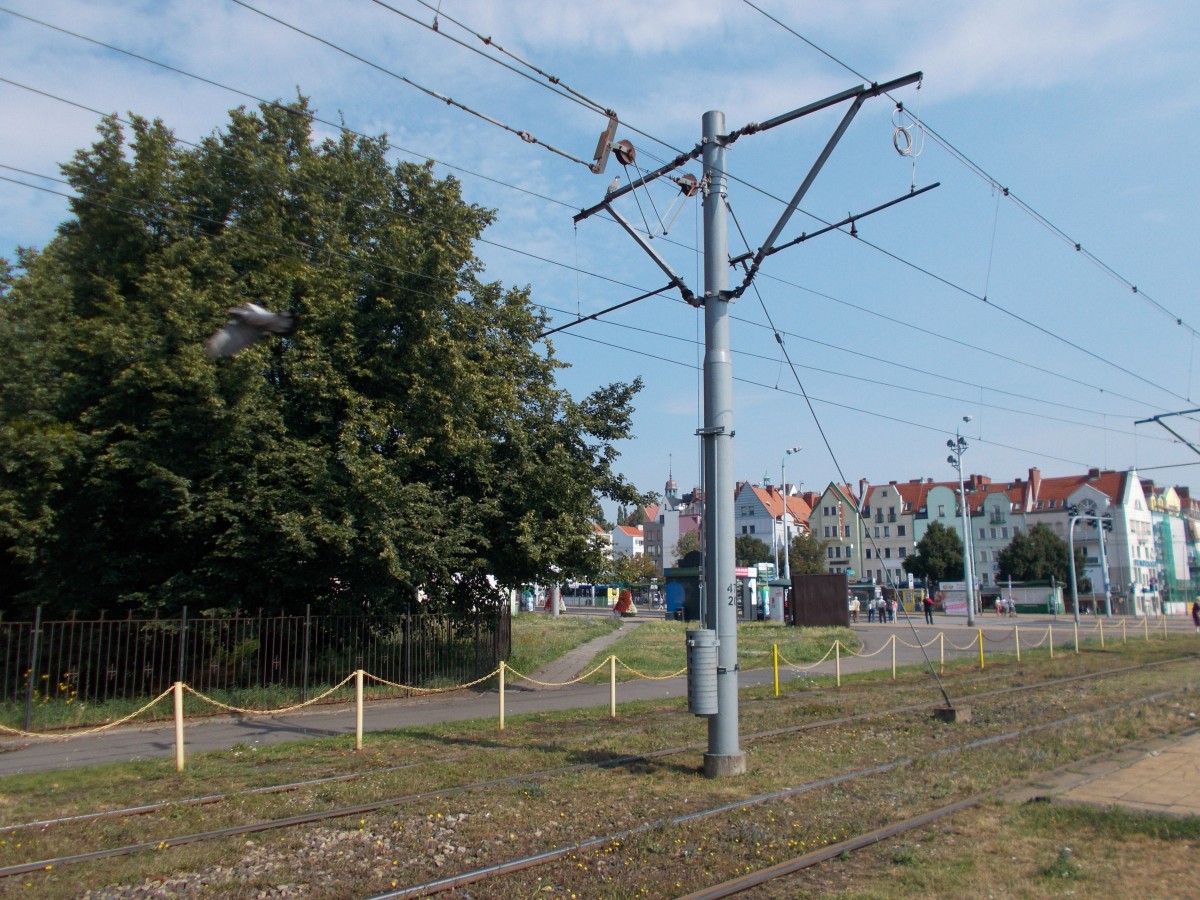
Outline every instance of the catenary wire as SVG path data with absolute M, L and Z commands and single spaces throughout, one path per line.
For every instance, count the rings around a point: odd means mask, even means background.
M 640 295 L 629 300 L 625 300 L 597 313 L 584 317 L 578 317 L 574 320 L 561 326 L 542 332 L 538 337 L 545 337 L 582 323 L 588 321 L 594 320 L 607 313 L 611 312 L 652 296 L 662 295 L 668 288 L 661 288 Z M 1127 436 L 1127 432 L 1067 419 L 1022 410 L 1018 410 L 996 404 L 982 403 L 983 406 L 1001 411 L 1005 411 L 1020 415 L 1027 415 L 1079 426 L 1104 430 Z M 348 258 L 369 266 L 377 265 L 400 274 L 425 278 L 429 276 L 411 271 L 370 260 L 365 260 L 346 254 L 338 253 Z M 64 179 L 45 175 L 16 167 L 0 164 L 0 168 L 30 176 L 62 184 L 69 186 L 69 182 Z M 943 399 L 953 400 L 957 402 L 968 402 L 961 398 L 957 398 L 913 387 L 900 388 L 906 391 Z M 165 207 L 173 213 L 183 215 L 198 221 L 214 224 L 221 224 L 213 219 L 178 210 L 172 207 Z M 276 238 L 285 242 L 293 242 L 304 249 L 317 251 L 321 248 L 315 248 L 309 244 L 302 242 L 271 235 L 261 235 L 267 237 Z M 145 219 L 145 215 L 126 208 L 122 208 L 109 204 L 101 204 L 111 209 Z M 875 385 L 881 385 L 885 383 L 858 375 L 846 374 L 843 376 L 853 380 L 861 381 Z M 390 286 L 403 291 L 413 293 L 424 293 L 417 289 L 391 283 Z M 586 274 L 592 277 L 605 278 L 604 276 L 574 267 L 566 266 L 571 268 L 579 274 Z M 561 266 L 567 265 L 554 260 L 534 255 L 532 257 L 549 264 Z M 84 198 L 50 191 L 56 194 L 80 201 L 94 203 L 90 198 Z M 33 189 L 46 190 L 37 186 L 5 178 L 4 180 Z M 524 251 L 501 244 L 494 245 L 515 253 L 530 255 Z M 855 352 L 819 341 L 814 342 L 830 348 L 850 353 Z M 781 335 L 786 333 L 778 331 L 772 323 L 771 327 L 776 337 L 782 348 L 783 343 Z M 612 279 L 606 279 L 620 286 L 635 289 L 634 285 L 622 282 L 618 282 Z M 984 390 L 996 390 L 983 385 L 965 382 L 971 386 Z M 460 287 L 457 282 L 444 278 L 436 279 L 456 287 Z M 396 213 L 397 217 L 404 218 L 419 222 L 417 218 L 401 213 Z M 535 304 L 542 308 L 562 313 L 566 310 L 558 310 L 543 304 Z M 746 351 L 739 351 L 740 355 L 752 357 L 757 355 Z M 657 336 L 670 338 L 675 337 L 658 331 Z M 758 323 L 744 321 L 756 327 L 765 327 Z M 800 366 L 801 368 L 819 371 L 816 367 Z M 789 335 L 804 340 L 812 340 L 798 335 Z M 927 371 L 925 374 L 935 377 L 942 377 Z M 1024 398 L 1037 402 L 1038 398 Z M 1098 415 L 1107 415 L 1099 412 L 1094 412 Z M 1169 439 L 1161 438 L 1159 440 L 1169 441 Z M 795 366 L 789 358 L 789 364 Z M 919 371 L 911 367 L 902 367 Z M 894 387 L 900 387 L 893 384 L 888 385 Z M 1048 403 L 1053 401 L 1039 401 Z M 624 328 L 633 326 L 620 326 Z M 1082 411 L 1089 412 L 1087 409 Z
M 141 60 L 183 75 L 188 77 L 195 78 L 201 81 L 226 90 L 229 90 L 243 96 L 247 96 L 260 102 L 267 103 L 278 108 L 288 110 L 294 113 L 296 111 L 286 107 L 284 107 L 280 104 L 269 101 L 266 101 L 240 90 L 233 88 L 227 86 L 203 77 L 204 76 L 197 76 L 177 68 L 148 58 L 113 46 L 73 32 L 49 24 L 17 13 L 14 13 L 10 10 L 0 8 L 0 11 L 10 12 L 12 14 L 35 23 L 69 35 L 104 47 L 133 57 Z M 320 119 L 314 116 L 310 116 L 314 121 L 318 121 L 351 133 L 358 134 L 358 133 L 345 128 L 345 126 L 325 120 Z M 558 203 L 564 206 L 569 206 L 569 205 L 556 200 L 553 198 L 544 197 L 543 195 L 534 195 L 548 200 L 551 202 Z M 956 286 L 949 282 L 946 283 L 972 296 L 976 297 L 978 296 L 965 289 Z M 403 148 L 394 148 L 403 152 L 410 153 L 416 156 L 429 159 L 421 154 L 414 153 Z M 519 253 L 524 252 L 514 248 L 501 245 L 497 245 L 504 249 Z M 1126 399 L 1134 400 L 1125 396 L 1111 391 L 1108 393 L 1114 393 L 1115 396 L 1120 396 Z M 481 242 L 486 243 L 495 243 L 485 239 L 481 239 Z M 611 279 L 608 280 L 612 281 L 617 284 L 622 284 L 621 282 Z M 927 272 L 932 277 L 937 278 L 937 276 Z M 622 285 L 632 288 L 634 286 L 628 285 Z M 503 185 L 505 182 L 496 182 Z M 1095 388 L 1102 391 L 1105 389 L 1097 388 Z M 944 338 L 950 340 L 955 340 L 950 338 Z M 449 166 L 452 168 L 459 168 L 457 167 Z M 494 179 L 490 179 L 488 180 L 497 181 Z M 893 257 L 895 258 L 899 260 L 899 257 Z M 1067 376 L 1058 376 L 1061 377 L 1069 377 Z M 1090 388 L 1095 386 L 1089 385 Z M 1144 402 L 1142 401 L 1133 401 L 1136 402 Z M 875 246 L 869 244 L 869 242 L 866 242 L 871 246 Z M 986 351 L 990 353 L 994 351 Z M 1076 382 L 1081 384 L 1084 382 Z M 881 251 L 886 253 L 888 251 Z M 909 327 L 915 327 L 910 325 L 909 325 Z M 921 271 L 927 271 L 926 269 Z M 603 277 L 602 275 L 597 277 Z M 994 306 L 996 304 L 990 304 Z M 908 324 L 907 322 L 902 324 Z M 1140 377 L 1135 375 L 1134 377 Z
M 243 0 L 228 0 L 231 2 L 308 38 L 318 42 L 401 82 L 431 97 L 461 110 L 520 138 L 527 143 L 537 145 L 570 161 L 590 168 L 590 163 L 539 139 L 527 130 L 517 129 L 472 108 L 448 96 L 428 88 L 397 72 L 363 57 L 311 32 L 305 30 L 282 19 L 258 9 Z
M 67 195 L 63 193 L 1 176 L 0 179 L 22 186 L 44 191 L 78 201 L 105 207 L 114 211 L 146 220 L 152 218 L 143 213 L 109 204 L 99 202 L 90 198 Z M 986 407 L 1009 412 L 1019 415 L 1028 416 L 1062 422 L 1073 425 L 1108 431 L 1124 435 L 1128 433 L 1119 430 L 1060 418 L 1032 412 L 1007 408 L 992 404 L 982 404 Z M 243 229 L 247 233 L 265 237 L 274 238 L 285 244 L 289 244 L 302 249 L 317 252 L 328 252 L 328 248 L 320 248 L 299 240 L 272 235 L 267 235 L 247 229 Z M 640 331 L 651 333 L 661 338 L 667 338 L 687 342 L 689 339 L 660 332 L 649 332 L 649 330 L 621 324 L 609 322 L 605 323 L 618 327 L 629 328 Z M 0 168 L 18 172 L 40 178 L 63 183 L 62 179 L 52 178 L 25 170 L 0 164 Z M 962 398 L 953 398 L 914 388 L 889 385 L 905 391 L 926 394 L 930 396 L 960 401 Z M 661 294 L 668 288 L 662 288 L 624 302 L 613 308 L 621 307 L 653 295 Z M 180 214 L 196 220 L 213 223 L 217 221 L 189 213 L 183 213 L 170 207 L 165 207 L 176 214 Z M 884 383 L 860 376 L 843 373 L 838 373 L 843 377 L 853 380 L 862 381 L 878 385 Z M 386 282 L 379 282 L 406 292 L 422 294 L 425 293 L 419 289 Z M 789 356 L 788 363 L 791 367 L 798 384 L 800 384 L 797 368 L 809 369 L 814 367 L 799 366 L 792 361 Z M 534 305 L 542 309 L 557 312 L 566 312 L 545 305 L 535 303 Z M 384 267 L 406 275 L 414 275 L 419 274 L 393 267 Z M 755 354 L 744 351 L 734 351 L 737 355 L 755 357 Z M 741 379 L 746 383 L 766 387 L 766 385 L 746 379 Z M 1153 440 L 1158 440 L 1169 443 L 1175 442 L 1166 438 L 1147 438 Z M 371 265 L 383 265 L 383 264 L 367 260 L 357 260 Z M 801 383 L 801 395 L 807 400 L 808 398 Z M 829 401 L 821 401 L 835 405 L 840 405 Z M 347 256 L 347 254 L 337 252 L 341 256 Z M 814 419 L 816 414 L 813 409 Z M 783 347 L 783 341 L 779 342 Z M 601 344 L 606 342 L 597 341 Z M 595 317 L 585 317 L 585 319 Z M 846 407 L 850 409 L 856 408 Z
M 1054 235 L 1085 257 L 1114 280 L 1128 288 L 1194 336 L 1200 336 L 1199 332 L 1179 316 L 1139 289 L 1137 285 L 1086 249 L 1063 229 L 1043 215 L 1005 186 L 930 125 L 907 108 L 906 113 L 945 150 L 968 169 L 1012 201 L 1024 212 Z M 872 80 L 833 55 L 750 0 L 741 1 L 837 65 L 864 81 Z
M 239 95 L 244 96 L 257 101 L 282 110 L 291 112 L 295 115 L 296 111 L 285 106 L 277 102 L 265 100 L 247 92 L 220 83 L 202 76 L 197 75 L 175 67 L 144 56 L 86 36 L 77 33 L 13 11 L 0 6 L 0 11 L 5 12 L 30 22 L 87 42 L 94 44 L 151 64 L 184 76 L 195 79 L 221 89 L 230 91 Z M 978 299 L 984 299 L 966 289 L 944 280 L 933 274 L 897 257 L 892 254 L 888 254 L 899 261 L 918 269 L 933 277 L 943 281 L 950 286 L 962 292 Z M 344 126 L 306 113 L 305 115 L 311 120 L 319 122 L 343 131 L 362 136 L 359 132 L 348 129 Z M 533 195 L 570 208 L 570 205 L 542 195 L 531 192 L 524 191 Z M 432 158 L 389 144 L 394 149 L 422 158 L 428 159 Z M 784 202 L 781 199 L 757 188 L 753 188 L 780 202 Z M 469 170 L 465 170 L 460 167 L 451 166 L 438 160 L 433 160 L 454 169 L 469 172 Z M 512 187 L 504 182 L 489 178 L 488 180 L 503 185 Z M 805 213 L 817 221 L 825 221 L 818 217 Z M 1112 392 L 1116 396 L 1120 396 L 1126 399 L 1134 400 L 1126 396 Z M 864 241 L 869 246 L 876 248 L 874 244 Z M 992 303 L 991 306 L 1001 309 L 996 304 Z M 1166 389 L 1155 385 L 1158 389 L 1166 391 Z M 748 182 L 740 182 L 752 187 Z M 1103 391 L 1102 387 L 1095 389 Z M 502 249 L 513 249 L 506 247 Z M 1068 376 L 1058 376 L 1062 378 Z M 1137 403 L 1142 401 L 1133 401 Z M 1145 404 L 1149 406 L 1154 404 Z M 1156 405 L 1155 408 L 1161 408 Z M 518 188 L 516 190 L 524 190 Z M 886 253 L 888 251 L 880 251 Z M 1133 377 L 1141 377 L 1136 375 Z M 483 240 L 486 244 L 486 239 Z M 1110 362 L 1111 365 L 1115 365 Z

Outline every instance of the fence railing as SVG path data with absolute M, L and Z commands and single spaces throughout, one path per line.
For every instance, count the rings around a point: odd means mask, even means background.
M 382 622 L 359 616 L 280 615 L 189 618 L 185 609 L 179 618 L 42 621 L 39 613 L 32 622 L 0 622 L 0 704 L 25 704 L 27 727 L 32 707 L 44 702 L 96 703 L 154 697 L 179 680 L 207 693 L 229 693 L 268 688 L 292 691 L 303 701 L 311 688 L 336 683 L 349 670 L 365 668 L 388 680 L 416 686 L 467 682 L 493 670 L 511 651 L 511 616 L 506 608 L 486 616 L 460 620 L 445 615 L 407 614 Z

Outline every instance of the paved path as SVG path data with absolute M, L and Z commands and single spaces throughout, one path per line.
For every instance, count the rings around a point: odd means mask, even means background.
M 93 764 L 170 757 L 175 753 L 173 723 L 160 723 L 153 726 L 127 727 L 73 740 L 0 740 L 0 775 L 53 770 Z M 310 707 L 297 713 L 272 717 L 224 716 L 187 723 L 186 742 L 188 754 L 242 745 L 261 746 L 320 736 L 353 735 L 356 724 L 353 705 Z M 840 659 L 843 676 L 892 666 L 890 638 L 896 634 L 896 665 L 922 664 L 924 657 L 916 641 L 927 643 L 944 631 L 947 658 L 978 657 L 977 630 L 938 615 L 938 626 L 916 625 L 916 637 L 909 623 L 852 625 L 865 646 L 859 655 Z M 447 722 L 498 718 L 498 692 L 492 690 L 457 692 L 403 700 L 372 701 L 366 707 L 364 728 L 372 732 Z M 518 683 L 505 694 L 506 715 L 573 709 L 606 708 L 609 702 L 608 684 L 577 684 L 559 688 L 537 689 Z M 987 655 L 1015 650 L 1014 623 L 1019 626 L 1023 653 L 1047 635 L 1046 625 L 1052 624 L 1056 646 L 1070 646 L 1074 640 L 1070 619 L 981 617 Z M 545 682 L 568 682 L 608 644 L 636 625 L 638 620 L 625 620 L 623 628 L 581 647 L 532 675 Z M 617 703 L 687 696 L 685 677 L 656 681 L 631 681 L 617 685 Z M 780 680 L 834 674 L 835 663 L 832 657 L 818 667 L 797 672 L 781 666 Z M 770 668 L 742 671 L 741 686 L 770 685 L 774 678 Z M 1081 630 L 1082 637 L 1095 640 L 1094 620 Z M 1127 640 L 1143 639 L 1140 630 L 1126 628 Z M 936 665 L 939 657 L 937 644 L 925 649 Z M 1109 640 L 1120 640 L 1120 625 L 1109 630 Z M 1192 631 L 1190 620 L 1178 630 Z

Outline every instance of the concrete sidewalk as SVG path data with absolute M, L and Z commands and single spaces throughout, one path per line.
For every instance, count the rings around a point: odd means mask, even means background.
M 1083 805 L 1103 808 L 1120 807 L 1133 811 L 1184 817 L 1200 815 L 1200 741 L 1200 731 L 1191 731 L 1186 734 L 1153 739 L 1100 760 L 1081 763 L 1042 781 L 1026 785 L 1004 797 L 1011 802 L 1021 803 L 1048 797 L 1057 803 Z

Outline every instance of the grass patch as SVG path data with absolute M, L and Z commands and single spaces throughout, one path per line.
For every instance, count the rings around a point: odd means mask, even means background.
M 513 618 L 512 631 L 512 652 L 507 664 L 522 674 L 531 674 L 538 669 L 584 643 L 612 632 L 620 628 L 623 622 L 615 616 L 553 616 L 545 614 L 520 614 Z

